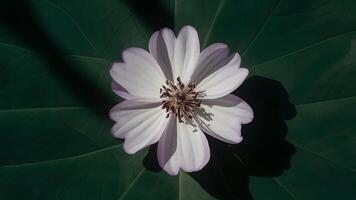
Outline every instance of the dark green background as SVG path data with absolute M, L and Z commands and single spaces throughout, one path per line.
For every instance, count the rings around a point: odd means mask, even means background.
M 128 0 L 14 0 L 0 2 L 0 199 L 109 199 L 234 199 L 279 200 L 296 199 L 301 200 L 356 199 L 356 32 L 356 0 L 172 0 L 150 1 Z M 164 27 L 169 27 L 177 31 L 186 24 L 194 26 L 198 31 L 202 48 L 214 42 L 223 42 L 242 55 L 242 65 L 250 70 L 249 78 L 235 93 L 247 101 L 255 111 L 255 122 L 243 127 L 242 131 L 245 139 L 241 144 L 227 145 L 209 138 L 212 151 L 212 159 L 202 171 L 191 174 L 182 172 L 174 178 L 159 170 L 155 159 L 155 148 L 151 148 L 147 157 L 148 148 L 130 156 L 124 153 L 119 142 L 111 136 L 110 129 L 113 124 L 107 117 L 109 109 L 121 99 L 111 93 L 108 71 L 111 61 L 120 60 L 122 50 L 131 46 L 147 48 L 149 38 L 154 31 Z

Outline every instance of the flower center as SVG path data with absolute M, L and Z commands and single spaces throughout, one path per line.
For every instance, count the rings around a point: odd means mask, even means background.
M 194 112 L 195 107 L 200 107 L 201 100 L 197 99 L 199 92 L 194 92 L 195 84 L 190 83 L 186 85 L 182 83 L 180 77 L 178 77 L 176 86 L 172 81 L 166 80 L 166 86 L 163 85 L 160 91 L 160 98 L 166 98 L 162 102 L 162 109 L 165 109 L 167 112 L 167 119 L 170 113 L 172 113 L 177 117 L 179 122 L 183 122 L 182 118 L 187 118 L 192 119 Z

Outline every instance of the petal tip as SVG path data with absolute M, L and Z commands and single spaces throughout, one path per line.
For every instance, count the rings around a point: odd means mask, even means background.
M 170 176 L 177 176 L 180 172 L 179 168 L 178 170 L 174 171 L 173 169 L 173 171 L 165 170 Z
M 224 43 L 214 43 L 210 45 L 210 48 L 215 47 L 217 49 L 221 49 L 228 48 L 228 45 Z
M 178 34 L 178 38 L 180 34 L 181 35 L 187 34 L 185 32 L 189 33 L 189 32 L 194 35 L 198 38 L 198 33 L 197 31 L 193 26 L 189 25 L 184 25 L 186 26 L 183 26 L 180 30 Z
M 159 163 L 160 167 L 167 173 L 171 176 L 175 176 L 179 174 L 180 170 L 180 168 L 176 166 L 174 168 L 173 166 L 167 167 L 170 165 L 165 164 L 167 165 L 163 166 L 161 165 L 163 164 Z
M 186 29 L 188 30 L 192 30 L 196 31 L 196 29 L 191 25 L 184 25 L 181 29 L 181 30 L 185 29 L 184 30 Z
M 240 68 L 236 69 L 238 70 L 237 74 L 238 72 L 241 76 L 242 82 L 241 81 L 241 85 L 243 81 L 247 78 L 249 74 L 249 70 L 246 68 Z
M 109 117 L 112 121 L 116 121 L 115 120 L 112 113 L 112 108 L 109 112 Z
M 126 62 L 130 59 L 128 59 L 130 55 L 130 54 L 136 56 L 143 56 L 149 54 L 145 49 L 136 47 L 128 47 L 130 48 L 126 48 L 122 53 L 122 57 L 124 61 L 124 63 L 128 63 Z
M 109 68 L 109 72 L 110 76 L 114 81 L 115 77 L 115 68 L 119 68 L 119 65 L 124 63 L 117 62 L 113 62 L 113 64 L 112 62 Z
M 172 29 L 171 29 L 167 27 L 163 27 L 165 28 L 161 28 L 160 31 L 161 33 L 166 32 L 172 32 L 173 33 Z
M 245 101 L 242 102 L 246 105 L 244 106 L 248 114 L 249 115 L 245 117 L 247 118 L 241 123 L 243 124 L 247 124 L 252 122 L 254 118 L 254 112 L 251 106 Z
M 251 116 L 249 116 L 249 118 L 245 121 L 241 124 L 248 124 L 252 122 L 254 118 L 254 114 L 252 108 L 251 110 Z
M 128 147 L 127 142 L 126 144 L 126 140 L 123 145 L 123 148 L 126 153 L 131 155 L 136 153 L 136 152 L 140 150 L 138 149 L 137 151 L 136 149 L 132 147 Z
M 235 139 L 237 140 L 234 140 L 234 144 L 237 144 L 242 142 L 243 141 L 243 137 L 241 136 L 240 136 Z
M 113 121 L 117 121 L 114 116 L 114 112 L 118 109 L 119 105 L 119 104 L 115 106 L 110 109 L 108 113 L 109 113 L 109 118 Z
M 244 74 L 245 72 L 247 76 L 249 73 L 249 69 L 245 68 L 240 68 L 240 69 Z

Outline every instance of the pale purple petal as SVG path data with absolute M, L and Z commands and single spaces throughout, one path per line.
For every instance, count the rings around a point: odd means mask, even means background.
M 124 145 L 123 146 L 125 151 L 130 154 L 136 153 L 139 150 L 149 145 L 156 143 L 160 138 L 169 120 L 165 116 L 165 111 L 160 107 L 160 103 L 153 103 L 143 102 L 137 101 L 127 100 L 122 102 L 110 110 L 110 118 L 116 122 L 111 131 L 114 136 L 118 138 L 125 139 Z
M 251 122 L 253 118 L 253 111 L 249 105 L 244 101 L 238 97 L 233 95 L 227 95 L 217 99 L 202 100 L 202 106 L 198 109 L 196 117 L 200 128 L 206 133 L 218 139 L 228 143 L 238 143 L 242 141 L 241 130 L 241 124 L 245 124 Z
M 111 85 L 113 92 L 122 98 L 127 100 L 131 100 L 147 102 L 156 102 L 160 101 L 160 99 L 154 98 L 144 97 L 140 96 L 136 96 L 131 94 L 124 88 L 121 85 L 114 81 L 113 80 Z
M 164 132 L 158 144 L 157 155 L 159 164 L 168 174 L 173 175 L 177 175 L 179 172 L 180 167 L 180 163 L 179 160 L 177 160 L 175 155 L 177 151 L 177 121 L 175 117 L 171 117 L 166 130 Z
M 125 89 L 126 93 L 136 97 L 159 100 L 159 90 L 166 80 L 162 71 L 155 59 L 154 60 L 153 56 L 143 49 L 137 48 L 129 48 L 123 52 L 123 57 L 124 63 L 113 63 L 113 64 L 110 70 L 110 74 L 113 80 L 120 86 Z
M 200 53 L 198 62 L 196 67 L 191 77 L 191 82 L 196 83 L 194 84 L 199 84 L 201 80 L 213 73 L 230 62 L 233 57 L 234 56 L 229 56 L 229 48 L 224 44 L 220 43 L 216 43 L 211 45 L 206 48 Z
M 200 98 L 205 99 L 213 99 L 221 97 L 226 95 L 230 93 L 239 87 L 248 75 L 248 70 L 245 68 L 240 68 L 240 64 L 241 60 L 239 54 L 236 53 L 229 63 L 213 73 L 206 77 L 197 85 L 196 90 L 202 92 Z
M 176 40 L 174 56 L 174 63 L 173 70 L 174 80 L 178 77 L 185 83 L 189 82 L 190 78 L 193 73 L 199 58 L 200 50 L 199 38 L 197 32 L 194 27 L 188 26 L 184 26 L 180 31 Z
M 248 74 L 248 69 L 240 68 L 241 60 L 239 53 L 230 54 L 227 45 L 220 43 L 212 44 L 201 52 L 197 30 L 190 26 L 184 26 L 176 37 L 173 31 L 167 28 L 162 29 L 151 36 L 149 43 L 149 52 L 140 48 L 129 48 L 123 52 L 123 62 L 113 63 L 110 72 L 112 79 L 112 88 L 115 93 L 126 100 L 113 107 L 110 111 L 110 118 L 116 122 L 110 131 L 114 136 L 121 139 L 125 139 L 123 147 L 127 153 L 133 154 L 149 145 L 158 142 L 157 156 L 159 164 L 169 175 L 177 175 L 180 169 L 186 172 L 193 172 L 202 169 L 208 162 L 210 158 L 210 151 L 207 139 L 203 132 L 225 142 L 234 144 L 242 141 L 241 130 L 241 125 L 251 122 L 253 118 L 253 112 L 250 106 L 240 98 L 229 94 L 240 86 Z M 198 98 L 202 100 L 200 107 L 196 107 L 194 117 L 190 122 L 178 123 L 176 117 L 172 113 L 167 119 L 165 110 L 161 108 L 160 88 L 165 84 L 166 80 L 172 80 L 175 84 L 178 76 L 184 84 L 195 83 L 197 87 L 193 90 L 200 92 Z M 192 92 L 193 88 L 193 87 L 186 93 Z
M 164 133 L 158 145 L 158 158 L 160 166 L 168 173 L 171 175 L 177 175 L 180 168 L 186 172 L 190 172 L 197 171 L 203 168 L 208 162 L 210 158 L 210 151 L 207 139 L 201 130 L 198 128 L 186 123 L 177 123 L 175 117 L 171 117 L 173 118 L 173 122 L 171 122 L 167 129 Z
M 149 50 L 152 55 L 157 61 L 161 68 L 167 80 L 173 80 L 173 73 L 172 68 L 174 56 L 175 46 L 175 41 L 176 39 L 173 31 L 167 28 L 164 28 L 159 31 L 155 32 L 151 37 L 149 43 Z

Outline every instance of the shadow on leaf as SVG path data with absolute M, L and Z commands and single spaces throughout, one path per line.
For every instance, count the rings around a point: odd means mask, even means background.
M 241 143 L 233 145 L 222 142 L 208 136 L 211 153 L 211 158 L 208 164 L 201 171 L 195 172 L 190 174 L 209 194 L 219 199 L 253 199 L 252 195 L 249 189 L 249 176 L 270 177 L 276 177 L 281 175 L 284 171 L 289 169 L 292 155 L 296 153 L 294 146 L 285 139 L 288 131 L 285 120 L 292 119 L 296 114 L 295 107 L 289 102 L 287 92 L 279 82 L 259 76 L 248 78 L 243 84 L 234 94 L 245 100 L 254 109 L 254 120 L 249 124 L 242 126 L 242 135 L 244 139 Z M 143 163 L 147 169 L 153 171 L 160 171 L 156 157 L 156 145 L 151 147 Z
M 30 6 L 26 1 L 18 0 L 6 1 L 6 5 L 0 8 L 0 27 L 12 33 L 16 40 L 21 42 L 25 45 L 24 47 L 33 52 L 48 66 L 48 70 L 54 75 L 57 80 L 62 82 L 69 92 L 79 100 L 81 104 L 90 108 L 104 117 L 107 117 L 107 107 L 114 104 L 114 99 L 99 87 L 95 81 L 83 75 L 78 69 L 78 63 L 72 62 L 65 56 L 66 54 L 51 37 L 40 21 L 30 8 Z
M 124 0 L 129 7 L 130 7 L 132 12 L 138 16 L 141 21 L 148 25 L 152 29 L 150 30 L 156 31 L 164 27 L 166 27 L 173 28 L 174 24 L 174 17 L 167 7 L 166 7 L 158 0 L 145 1 L 139 0 Z

